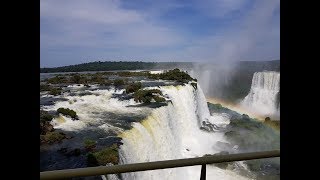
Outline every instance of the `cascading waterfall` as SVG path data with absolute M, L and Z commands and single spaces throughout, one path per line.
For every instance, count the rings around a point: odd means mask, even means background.
M 132 129 L 121 134 L 123 144 L 120 148 L 119 152 L 120 156 L 120 164 L 124 164 L 165 160 L 184 158 L 200 157 L 206 154 L 214 154 L 223 150 L 214 145 L 218 142 L 227 142 L 224 138 L 222 132 L 205 131 L 200 129 L 203 121 L 207 124 L 214 123 L 216 119 L 210 115 L 204 95 L 199 85 L 196 91 L 190 84 L 183 86 L 167 86 L 159 87 L 162 92 L 172 101 L 168 105 L 153 110 L 150 116 L 141 122 L 134 124 Z M 200 175 L 201 166 L 194 166 L 190 167 L 176 168 L 169 169 L 128 173 L 122 174 L 123 179 L 128 179 L 132 180 L 137 179 L 176 179 L 181 179 L 185 180 L 192 179 L 198 179 Z M 224 170 L 212 165 L 207 165 L 207 177 L 218 179 L 247 179 L 229 170 Z M 218 120 L 221 122 L 221 118 Z
M 267 116 L 279 117 L 280 111 L 280 73 L 278 72 L 270 71 L 266 71 L 264 72 L 256 72 L 253 76 L 251 88 L 249 94 L 245 97 L 241 103 L 244 106 L 248 108 L 253 110 L 262 115 Z

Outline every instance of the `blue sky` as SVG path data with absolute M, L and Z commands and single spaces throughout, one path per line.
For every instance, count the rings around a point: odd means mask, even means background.
M 243 60 L 267 60 L 280 59 L 280 0 L 158 0 L 40 0 L 40 67 L 54 67 L 94 61 L 121 61 L 183 61 L 206 62 L 229 62 Z

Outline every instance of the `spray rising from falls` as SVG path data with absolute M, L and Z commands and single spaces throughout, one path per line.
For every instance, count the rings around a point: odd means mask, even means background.
M 251 89 L 249 93 L 244 99 L 241 103 L 243 106 L 253 110 L 262 115 L 266 116 L 270 116 L 278 118 L 280 113 L 280 72 L 266 71 L 264 72 L 255 72 L 252 81 Z
M 196 91 L 190 84 L 183 86 L 167 86 L 159 87 L 163 94 L 167 95 L 171 101 L 168 105 L 153 110 L 150 116 L 140 123 L 134 123 L 133 128 L 121 134 L 123 144 L 119 150 L 120 158 L 120 164 L 124 164 L 144 162 L 185 158 L 198 157 L 208 154 L 218 153 L 224 150 L 229 152 L 233 150 L 220 149 L 217 143 L 227 143 L 223 136 L 223 132 L 215 131 L 212 127 L 215 122 L 217 116 L 213 117 L 210 115 L 204 95 L 199 85 Z M 200 176 L 201 166 L 188 167 L 149 171 L 122 174 L 123 179 L 175 179 L 173 180 L 182 179 L 186 180 L 191 179 L 198 179 Z M 247 179 L 229 170 L 224 170 L 212 165 L 207 165 L 207 177 L 219 179 Z M 221 126 L 221 118 L 217 118 Z M 226 120 L 226 124 L 229 122 Z
M 198 82 L 201 86 L 206 97 L 222 97 L 222 96 L 225 92 L 223 91 L 224 87 L 228 85 L 233 75 L 233 67 L 232 65 L 228 66 L 218 65 L 208 64 L 204 64 L 206 65 L 194 65 L 189 71 L 190 75 L 198 80 Z

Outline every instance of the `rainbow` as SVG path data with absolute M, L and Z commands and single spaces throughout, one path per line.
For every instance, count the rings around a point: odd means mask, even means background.
M 205 99 L 207 100 L 207 102 L 215 104 L 220 104 L 224 107 L 242 114 L 246 114 L 255 120 L 258 120 L 260 122 L 264 122 L 265 117 L 258 114 L 254 112 L 253 111 L 241 106 L 241 105 L 225 101 L 221 99 L 213 97 L 209 97 Z M 278 131 L 280 130 L 279 128 L 272 125 L 266 124 L 267 125 L 273 129 Z
M 241 106 L 241 105 L 225 101 L 221 99 L 213 97 L 210 97 L 206 98 L 207 102 L 215 104 L 220 104 L 224 107 L 242 114 L 246 114 L 250 116 L 252 118 L 254 118 L 260 121 L 264 121 L 265 117 L 260 115 L 257 113 L 253 111 Z

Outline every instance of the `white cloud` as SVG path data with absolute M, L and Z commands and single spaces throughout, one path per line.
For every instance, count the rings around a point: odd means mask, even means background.
M 242 9 L 248 2 L 248 0 L 194 0 L 198 3 L 196 3 L 196 8 L 197 8 L 201 11 L 214 18 L 223 18 L 226 16 L 230 15 L 234 11 Z
M 254 4 L 246 5 L 251 0 L 196 0 L 185 3 L 181 1 L 162 1 L 152 2 L 150 6 L 126 9 L 120 0 L 41 0 L 40 6 L 41 22 L 40 38 L 41 48 L 41 58 L 67 60 L 73 59 L 74 63 L 80 58 L 94 60 L 94 58 L 113 59 L 122 58 L 123 61 L 132 59 L 145 60 L 155 59 L 164 61 L 168 60 L 189 61 L 216 61 L 225 62 L 241 60 L 267 60 L 279 57 L 280 33 L 279 21 L 274 19 L 275 12 L 279 7 L 279 0 L 255 0 Z M 209 28 L 213 33 L 193 35 L 192 29 L 184 29 L 179 26 L 179 22 L 173 24 L 165 19 L 160 18 L 168 13 L 174 13 L 176 9 L 181 11 L 194 12 L 200 20 L 206 16 L 213 21 L 220 21 L 229 20 L 217 28 L 208 26 L 204 24 L 193 29 Z M 243 10 L 240 17 L 234 17 L 233 11 Z M 186 21 L 182 15 L 176 19 Z M 69 54 L 66 49 L 73 51 Z
M 272 0 L 262 1 L 258 0 L 250 10 L 246 14 L 243 18 L 238 19 L 229 27 L 219 32 L 215 32 L 215 34 L 198 39 L 192 39 L 192 42 L 185 48 L 174 53 L 164 55 L 167 57 L 173 57 L 180 60 L 199 61 L 229 62 L 243 60 L 268 60 L 280 58 L 280 25 L 278 21 L 275 23 L 273 18 L 276 10 L 279 8 L 279 0 Z
M 102 23 L 106 25 L 118 25 L 131 23 L 142 22 L 144 18 L 140 14 L 135 11 L 131 10 L 125 10 L 120 8 L 120 2 L 112 0 L 99 1 L 93 0 L 90 1 L 86 0 L 70 0 L 66 1 L 54 0 L 42 0 L 40 3 L 40 12 L 42 17 L 56 18 L 71 23 L 74 21 L 85 21 L 93 23 Z
M 55 33 L 45 31 L 41 31 L 41 40 L 43 47 L 64 46 L 102 47 L 119 46 L 131 46 L 135 47 L 144 46 L 168 46 L 179 42 L 183 39 L 178 34 L 168 29 L 168 28 L 157 25 L 153 22 L 147 20 L 147 18 L 144 14 L 134 10 L 123 9 L 120 5 L 120 1 L 109 0 L 101 1 L 71 0 L 67 1 L 51 0 L 42 0 L 40 4 L 41 6 L 40 10 L 42 21 L 50 21 L 50 22 L 54 29 Z

